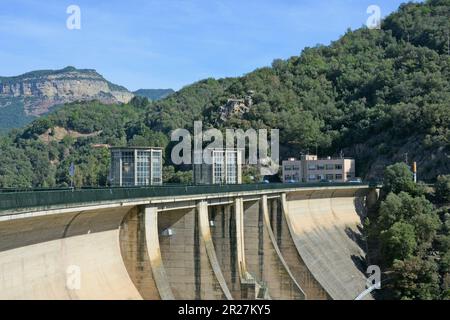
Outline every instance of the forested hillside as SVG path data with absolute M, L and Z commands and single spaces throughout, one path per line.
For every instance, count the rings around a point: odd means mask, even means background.
M 140 89 L 132 93 L 135 94 L 133 95 L 147 98 L 151 101 L 160 100 L 166 97 L 175 92 L 173 89 Z
M 357 175 L 367 178 L 376 176 L 381 177 L 386 166 L 404 159 L 407 152 L 409 160 L 419 162 L 419 179 L 434 180 L 438 174 L 448 174 L 450 170 L 450 56 L 448 51 L 447 34 L 450 29 L 450 0 L 434 0 L 419 4 L 406 4 L 382 23 L 382 30 L 369 30 L 365 28 L 349 32 L 330 45 L 307 48 L 299 55 L 286 60 L 275 60 L 270 67 L 264 67 L 239 78 L 207 79 L 188 86 L 160 101 L 151 102 L 143 98 L 134 98 L 129 104 L 107 108 L 98 103 L 72 104 L 0 139 L 0 186 L 49 186 L 68 183 L 67 168 L 72 160 L 77 164 L 77 184 L 94 185 L 106 183 L 108 157 L 107 150 L 93 147 L 95 143 L 168 146 L 170 131 L 177 128 L 192 128 L 194 120 L 204 120 L 204 126 L 251 128 L 280 128 L 282 158 L 318 148 L 320 155 L 343 154 L 357 158 Z M 253 96 L 249 113 L 232 115 L 224 121 L 220 120 L 219 109 L 231 98 L 241 99 L 249 95 Z M 64 138 L 51 139 L 52 135 Z
M 386 168 L 384 175 L 384 184 L 378 204 L 370 210 L 364 224 L 364 237 L 368 242 L 369 253 L 366 259 L 366 265 L 378 265 L 383 273 L 381 280 L 381 290 L 376 292 L 378 298 L 389 299 L 420 300 L 450 300 L 450 175 L 444 176 L 439 176 L 435 185 L 431 188 L 413 182 L 413 174 L 407 165 L 401 162 Z

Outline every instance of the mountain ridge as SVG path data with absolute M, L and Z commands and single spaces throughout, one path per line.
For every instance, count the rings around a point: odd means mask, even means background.
M 133 91 L 133 95 L 147 98 L 151 101 L 154 101 L 163 99 L 172 94 L 176 92 L 172 89 L 171 88 L 167 89 L 140 89 Z
M 7 77 L 0 77 L 0 130 L 5 130 L 26 124 L 35 118 L 45 114 L 57 107 L 66 103 L 77 101 L 84 101 L 97 100 L 106 104 L 113 104 L 128 103 L 135 95 L 129 91 L 124 87 L 113 83 L 107 80 L 94 69 L 80 69 L 70 66 L 65 68 L 56 70 L 41 70 L 31 71 L 17 76 Z

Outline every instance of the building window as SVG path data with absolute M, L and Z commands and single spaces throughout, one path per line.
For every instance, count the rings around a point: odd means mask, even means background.
M 308 166 L 308 170 L 316 170 L 316 165 L 314 164 L 309 164 Z
M 162 182 L 162 165 L 161 160 L 162 156 L 162 152 L 158 150 L 159 151 L 153 151 L 152 154 L 152 183 L 155 184 L 161 184 Z
M 317 170 L 324 170 L 325 169 L 325 165 L 323 164 L 318 164 L 317 166 Z
M 342 164 L 336 164 L 335 166 L 335 170 L 342 170 Z
M 134 156 L 134 152 L 124 151 L 122 153 L 122 185 L 125 186 L 130 186 L 134 185 Z
M 334 170 L 335 166 L 332 164 L 326 164 L 326 170 Z
M 343 178 L 342 174 L 336 174 L 336 180 L 342 180 Z
M 121 152 L 119 151 L 113 151 L 112 153 L 111 172 L 111 184 L 114 185 L 120 185 L 120 181 L 121 161 Z
M 215 184 L 219 184 L 223 183 L 223 165 L 224 159 L 223 152 L 213 152 L 214 166 L 214 173 L 213 171 L 214 182 Z
M 292 167 L 291 169 L 291 166 L 285 166 L 285 170 L 287 171 L 291 171 Z
M 309 175 L 309 181 L 315 181 L 316 179 L 316 175 Z
M 300 170 L 299 166 L 294 166 L 293 169 L 295 171 L 299 171 Z
M 334 175 L 332 174 L 326 174 L 326 179 L 329 180 L 334 180 Z
M 136 164 L 137 168 L 137 185 L 141 186 L 144 185 L 149 185 L 150 183 L 150 169 L 149 171 L 150 163 L 150 152 L 148 151 L 137 151 L 137 160 Z
M 242 154 L 240 149 L 208 149 L 207 151 L 211 158 L 211 160 L 207 163 L 203 163 L 193 166 L 194 172 L 194 182 L 197 184 L 237 184 L 241 183 Z M 202 156 L 201 152 L 199 156 Z
M 226 174 L 226 182 L 229 184 L 236 184 L 237 182 L 237 156 L 236 152 L 226 152 L 226 169 L 227 167 Z

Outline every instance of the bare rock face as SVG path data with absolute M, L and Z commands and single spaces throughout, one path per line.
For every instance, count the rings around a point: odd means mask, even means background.
M 17 113 L 18 109 L 22 109 L 24 117 L 35 117 L 46 113 L 54 106 L 76 101 L 81 101 L 98 100 L 103 103 L 109 104 L 122 103 L 127 103 L 134 97 L 133 93 L 129 92 L 126 88 L 110 83 L 94 70 L 88 69 L 77 69 L 73 67 L 69 67 L 59 70 L 46 70 L 30 72 L 16 77 L 0 77 L 0 107 L 1 113 L 4 118 L 9 118 L 15 115 L 8 115 L 8 107 L 11 112 Z M 3 127 L 9 125 L 0 123 Z
M 233 116 L 240 116 L 244 114 L 249 112 L 253 104 L 253 100 L 252 97 L 254 93 L 253 91 L 250 91 L 246 97 L 242 99 L 228 99 L 227 103 L 219 108 L 220 118 L 223 121 L 229 120 Z

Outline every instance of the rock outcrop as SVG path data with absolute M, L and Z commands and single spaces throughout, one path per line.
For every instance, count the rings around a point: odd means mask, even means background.
M 66 103 L 77 101 L 81 101 L 98 100 L 105 104 L 126 103 L 128 102 L 135 96 L 125 88 L 114 84 L 108 81 L 93 69 L 77 69 L 73 67 L 68 67 L 60 70 L 49 70 L 35 71 L 14 77 L 0 77 L 0 109 L 2 117 L 0 120 L 0 126 L 2 129 L 14 126 L 15 122 L 23 122 L 18 117 L 33 118 L 44 114 L 50 111 L 52 107 Z M 5 119 L 13 120 L 7 123 Z
M 231 98 L 227 100 L 227 103 L 219 108 L 220 118 L 223 121 L 229 120 L 233 116 L 240 116 L 244 114 L 249 112 L 253 104 L 252 95 L 253 97 L 254 92 L 250 91 L 246 97 L 242 99 L 237 99 Z

